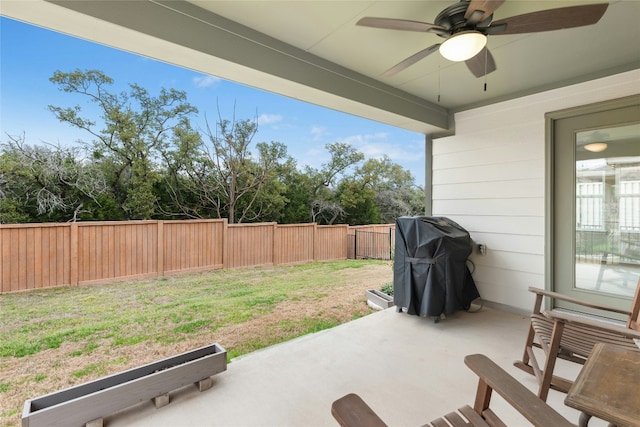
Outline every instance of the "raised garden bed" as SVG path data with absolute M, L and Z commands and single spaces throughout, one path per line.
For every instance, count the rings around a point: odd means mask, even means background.
M 147 400 L 153 399 L 157 408 L 169 404 L 169 392 L 193 383 L 197 384 L 200 391 L 210 388 L 213 384 L 211 376 L 226 370 L 226 350 L 216 343 L 197 349 L 126 371 L 33 399 L 27 400 L 24 405 L 22 417 L 22 427 L 61 426 L 70 427 L 88 425 L 92 427 L 102 425 L 102 419 L 128 407 Z
M 374 289 L 366 290 L 367 301 L 369 306 L 377 310 L 384 309 L 394 306 L 393 297 L 382 292 Z

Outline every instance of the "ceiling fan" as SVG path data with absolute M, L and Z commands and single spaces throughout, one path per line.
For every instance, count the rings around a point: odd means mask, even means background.
M 435 24 L 402 19 L 367 17 L 360 19 L 356 25 L 375 28 L 432 33 L 446 39 L 444 42 L 432 45 L 403 60 L 385 72 L 383 76 L 392 76 L 421 60 L 437 50 L 446 58 L 455 61 L 464 61 L 472 73 L 477 77 L 481 77 L 496 70 L 495 61 L 486 47 L 487 36 L 520 34 L 549 31 L 590 25 L 598 22 L 607 9 L 608 3 L 581 5 L 546 10 L 519 15 L 493 21 L 493 14 L 506 0 L 462 0 L 446 8 L 435 17 Z

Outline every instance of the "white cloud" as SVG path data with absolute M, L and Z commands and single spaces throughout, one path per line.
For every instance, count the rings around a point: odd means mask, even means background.
M 347 137 L 341 140 L 341 141 L 349 144 L 364 154 L 366 158 L 381 158 L 386 154 L 393 162 L 401 164 L 424 159 L 424 147 L 418 140 L 398 141 L 391 141 L 389 133 L 378 133 L 374 134 L 360 134 Z
M 311 133 L 314 141 L 317 141 L 321 139 L 324 135 L 326 131 L 326 128 L 321 126 L 313 126 L 311 129 Z
M 274 124 L 279 122 L 283 120 L 283 116 L 276 114 L 261 114 L 258 118 L 258 124 L 261 125 Z
M 321 167 L 322 163 L 329 161 L 329 155 L 324 146 L 311 146 L 305 147 L 306 149 L 298 153 L 294 156 L 296 159 L 298 166 L 301 167 L 308 166 L 316 169 Z
M 307 154 L 313 157 L 317 157 L 319 156 L 326 155 L 326 149 L 323 147 L 313 147 L 307 150 Z
M 201 76 L 197 76 L 192 79 L 192 83 L 198 88 L 203 88 L 217 85 L 221 80 L 221 79 L 213 76 L 207 75 L 203 75 Z

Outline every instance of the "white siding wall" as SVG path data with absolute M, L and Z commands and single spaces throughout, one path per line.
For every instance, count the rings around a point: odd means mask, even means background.
M 482 299 L 526 310 L 531 310 L 533 299 L 527 290 L 528 286 L 544 287 L 545 179 L 545 113 L 640 93 L 640 69 L 613 76 L 458 113 L 455 116 L 456 132 L 454 136 L 433 140 L 433 215 L 449 217 L 467 229 L 476 242 L 486 244 L 488 250 L 485 256 L 473 254 L 472 259 L 476 265 L 474 276 Z

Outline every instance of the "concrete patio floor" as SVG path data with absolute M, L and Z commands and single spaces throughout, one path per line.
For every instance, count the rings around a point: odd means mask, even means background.
M 329 412 L 332 401 L 350 392 L 359 393 L 390 426 L 419 426 L 463 405 L 473 403 L 478 378 L 464 365 L 463 359 L 466 354 L 482 353 L 487 355 L 529 388 L 536 391 L 538 385 L 533 377 L 512 366 L 513 361 L 521 357 L 528 326 L 528 316 L 486 307 L 476 313 L 459 312 L 438 323 L 429 319 L 397 313 L 394 308 L 375 313 L 332 329 L 309 335 L 235 359 L 228 366 L 227 371 L 214 376 L 214 387 L 201 393 L 193 385 L 172 393 L 170 405 L 157 409 L 149 401 L 105 419 L 105 426 L 173 426 L 338 426 Z M 523 426 L 530 425 L 496 395 L 491 405 L 509 426 Z M 548 402 L 576 425 L 579 413 L 563 404 L 565 395 L 552 390 Z M 580 366 L 560 361 L 556 372 L 574 379 Z M 591 426 L 606 425 L 593 419 Z

